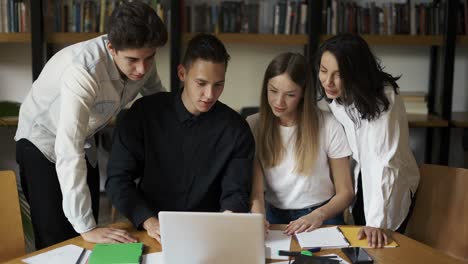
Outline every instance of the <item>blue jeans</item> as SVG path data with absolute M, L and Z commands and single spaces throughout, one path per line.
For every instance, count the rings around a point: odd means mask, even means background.
M 270 204 L 266 203 L 266 217 L 270 224 L 288 224 L 292 221 L 296 220 L 299 218 L 308 214 L 327 203 L 327 201 L 322 204 L 315 206 L 307 208 L 301 209 L 294 209 L 290 210 L 286 209 L 280 209 L 275 207 Z M 339 214 L 323 222 L 323 225 L 344 225 L 343 213 L 339 213 Z

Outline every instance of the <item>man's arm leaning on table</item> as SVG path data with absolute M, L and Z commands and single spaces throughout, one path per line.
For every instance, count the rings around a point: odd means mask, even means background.
M 108 164 L 108 177 L 106 183 L 106 191 L 113 205 L 124 215 L 138 228 L 142 227 L 143 222 L 151 217 L 156 217 L 156 212 L 148 204 L 139 192 L 134 180 L 143 174 L 144 159 L 145 155 L 144 151 L 143 126 L 142 128 L 143 119 L 141 111 L 142 100 L 138 100 L 132 107 L 117 126 L 114 137 L 112 149 Z
M 227 166 L 221 182 L 222 189 L 220 201 L 220 205 L 221 211 L 244 212 L 250 212 L 250 197 L 252 182 L 253 161 L 255 153 L 255 144 L 253 136 L 246 121 L 241 117 L 234 122 L 240 122 L 240 124 L 236 126 L 238 130 L 234 133 L 233 144 L 233 152 Z

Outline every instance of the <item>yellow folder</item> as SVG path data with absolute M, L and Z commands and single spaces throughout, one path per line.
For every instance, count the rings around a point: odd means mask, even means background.
M 369 248 L 366 238 L 359 240 L 358 237 L 357 239 L 359 230 L 362 227 L 358 226 L 340 226 L 339 228 L 348 241 L 350 245 L 350 247 L 356 247 Z M 389 243 L 385 246 L 387 248 L 398 247 L 398 245 L 387 233 L 387 238 Z

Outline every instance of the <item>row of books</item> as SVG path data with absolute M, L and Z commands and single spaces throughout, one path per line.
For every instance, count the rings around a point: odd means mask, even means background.
M 238 33 L 288 34 L 307 34 L 307 1 L 299 0 L 283 0 L 277 1 L 263 0 L 253 2 L 237 1 L 227 1 L 204 3 L 200 3 L 196 1 L 185 6 L 182 26 L 185 32 Z
M 29 0 L 0 0 L 0 33 L 26 32 L 30 32 L 30 7 Z
M 395 2 L 378 2 L 371 1 L 359 4 L 355 1 L 343 0 L 323 0 L 322 13 L 322 32 L 329 34 L 334 34 L 348 32 L 352 33 L 367 34 L 392 35 L 397 34 L 426 35 L 433 35 L 442 34 L 445 15 L 445 2 L 437 0 L 431 2 L 417 3 L 413 0 L 407 0 Z
M 113 11 L 123 0 L 49 0 L 45 1 L 44 0 L 43 11 L 45 19 L 46 31 L 61 32 L 105 32 L 106 30 L 107 19 Z M 152 6 L 157 12 L 160 17 L 164 19 L 163 5 L 156 0 L 140 0 Z

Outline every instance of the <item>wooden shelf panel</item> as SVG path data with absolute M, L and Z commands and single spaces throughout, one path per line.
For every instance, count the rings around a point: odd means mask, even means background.
M 18 122 L 18 117 L 0 117 L 0 127 L 4 126 L 8 127 L 9 126 L 17 126 Z
M 306 45 L 308 42 L 308 35 L 261 34 L 239 33 L 221 33 L 216 35 L 219 39 L 225 43 L 248 44 L 279 45 Z M 380 35 L 361 35 L 370 45 L 401 45 L 438 46 L 442 45 L 442 36 L 435 35 L 427 36 L 401 35 L 384 36 Z M 61 44 L 69 44 L 87 40 L 98 36 L 104 33 L 78 33 L 57 32 L 48 34 L 47 42 Z M 195 34 L 191 33 L 183 34 L 183 41 L 188 42 Z M 462 44 L 468 44 L 468 36 L 460 36 L 458 42 Z M 323 41 L 333 36 L 331 35 L 322 35 L 320 40 Z M 28 41 L 30 41 L 29 33 L 13 33 L 16 34 L 28 34 Z M 6 34 L 0 34 L 0 43 L 2 39 L 2 35 L 8 35 Z
M 295 35 L 273 34 L 261 34 L 239 33 L 221 33 L 219 34 L 215 34 L 222 42 L 226 44 L 230 43 L 251 44 L 276 45 L 306 45 L 308 42 L 308 36 L 299 34 Z M 192 33 L 183 34 L 183 42 L 187 42 L 196 34 Z
M 0 43 L 30 43 L 31 41 L 31 35 L 28 31 L 27 33 L 0 33 Z
M 456 43 L 462 45 L 468 45 L 468 36 L 466 35 L 458 35 L 457 38 Z
M 55 32 L 53 33 L 49 33 L 47 36 L 47 42 L 49 43 L 62 44 L 73 44 L 79 42 L 88 40 L 99 36 L 105 33 L 81 33 L 59 32 Z
M 455 127 L 464 128 L 468 128 L 468 112 L 452 112 L 451 117 L 451 124 Z
M 432 115 L 423 115 L 413 114 L 409 114 L 407 115 L 409 127 L 414 128 L 421 127 L 425 128 L 430 127 L 447 127 L 449 126 L 449 122 L 436 116 Z
M 396 45 L 405 46 L 411 45 L 420 46 L 441 46 L 443 40 L 441 35 L 428 35 L 424 36 L 414 35 L 361 35 L 366 41 L 370 45 L 379 45 L 398 46 Z M 332 35 L 322 35 L 320 39 L 321 42 L 332 37 Z

